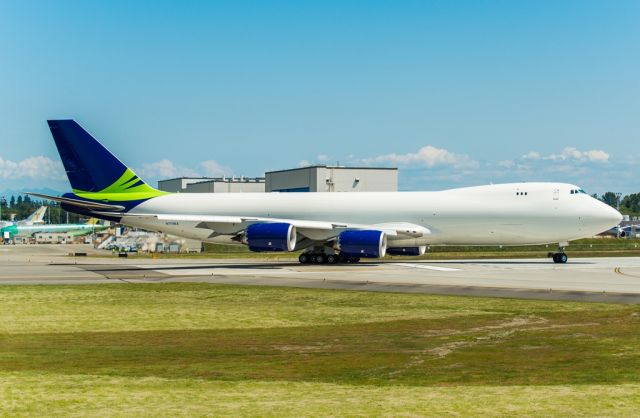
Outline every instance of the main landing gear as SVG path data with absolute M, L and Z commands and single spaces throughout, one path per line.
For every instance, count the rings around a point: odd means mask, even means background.
M 563 252 L 560 252 L 556 253 L 549 253 L 549 257 L 551 257 L 553 259 L 554 263 L 559 263 L 563 264 L 567 262 L 568 258 L 566 254 Z
M 558 252 L 552 253 L 553 252 L 548 253 L 548 257 L 552 258 L 555 264 L 563 264 L 567 263 L 568 259 L 568 257 L 564 251 L 566 245 L 561 245 L 564 244 L 569 244 L 567 243 L 561 243 L 558 249 Z
M 350 263 L 356 263 L 360 261 L 360 257 L 350 257 L 344 256 L 340 254 L 334 254 L 316 253 L 310 252 L 308 253 L 304 253 L 299 256 L 299 262 L 302 264 L 327 264 Z

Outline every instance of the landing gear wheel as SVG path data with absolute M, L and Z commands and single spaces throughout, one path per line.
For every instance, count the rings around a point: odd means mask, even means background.
M 555 264 L 556 263 L 565 264 L 568 260 L 568 258 L 566 254 L 564 253 L 555 253 L 552 258 Z
M 300 254 L 299 258 L 298 259 L 301 264 L 307 264 L 310 262 L 310 258 L 308 254 Z
M 337 264 L 338 262 L 338 258 L 336 255 L 330 254 L 331 255 L 327 255 L 326 260 L 328 264 Z
M 321 264 L 325 263 L 325 256 L 320 254 L 315 256 L 315 263 L 317 264 Z

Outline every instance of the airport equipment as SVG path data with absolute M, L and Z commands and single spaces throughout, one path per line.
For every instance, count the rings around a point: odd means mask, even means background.
M 60 197 L 31 193 L 35 196 L 60 202 L 65 210 L 137 227 L 210 242 L 245 244 L 259 251 L 304 251 L 301 262 L 317 262 L 357 261 L 362 257 L 384 257 L 389 248 L 411 248 L 414 253 L 421 253 L 420 247 L 428 245 L 524 245 L 558 243 L 558 251 L 550 254 L 556 263 L 567 262 L 565 248 L 571 240 L 592 236 L 619 223 L 622 217 L 618 211 L 590 196 L 577 186 L 563 183 L 517 183 L 471 187 L 432 192 L 308 193 L 174 194 L 154 189 L 142 180 L 73 120 L 49 120 L 49 125 L 73 191 Z

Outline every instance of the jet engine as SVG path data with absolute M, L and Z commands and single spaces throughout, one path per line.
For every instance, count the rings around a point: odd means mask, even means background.
M 245 231 L 244 242 L 248 245 L 250 250 L 256 252 L 270 252 L 293 251 L 296 244 L 296 230 L 295 226 L 287 223 L 256 223 L 248 226 Z
M 339 234 L 337 242 L 341 255 L 352 257 L 375 258 L 380 258 L 385 256 L 387 248 L 387 238 L 383 231 L 369 230 L 348 230 Z
M 426 253 L 426 246 L 419 246 L 417 247 L 398 247 L 388 248 L 386 252 L 387 254 L 392 255 L 417 256 L 420 256 Z

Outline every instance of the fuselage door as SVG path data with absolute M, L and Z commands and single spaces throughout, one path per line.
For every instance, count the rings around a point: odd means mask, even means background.
M 559 191 L 560 193 L 559 189 L 554 189 L 553 194 L 553 200 L 559 200 Z

